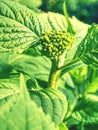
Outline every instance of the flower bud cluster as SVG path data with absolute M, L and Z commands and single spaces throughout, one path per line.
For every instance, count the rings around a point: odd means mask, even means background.
M 71 34 L 64 31 L 49 31 L 51 32 L 47 32 L 43 33 L 43 34 L 40 39 L 42 46 L 42 52 L 44 52 L 44 54 L 48 57 L 53 60 L 54 59 L 58 59 L 60 55 L 62 55 L 65 50 L 70 48 L 75 41 L 75 36 Z

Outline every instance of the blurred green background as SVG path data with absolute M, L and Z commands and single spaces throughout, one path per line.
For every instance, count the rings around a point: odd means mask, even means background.
M 80 20 L 84 22 L 89 24 L 94 23 L 92 22 L 98 23 L 98 0 L 13 0 L 15 1 L 25 5 L 31 9 L 35 10 L 35 11 L 39 12 L 38 8 L 39 9 L 42 10 L 46 12 L 48 11 L 57 12 L 63 14 L 63 11 L 62 6 L 64 1 L 66 1 L 67 8 L 69 15 L 69 16 L 73 16 L 73 15 L 77 17 Z

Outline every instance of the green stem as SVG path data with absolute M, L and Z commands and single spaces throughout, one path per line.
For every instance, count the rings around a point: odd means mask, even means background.
M 58 60 L 59 61 L 54 60 L 53 59 L 52 64 L 49 77 L 48 83 L 48 87 L 55 88 L 57 87 L 59 78 L 67 72 L 72 69 L 77 68 L 75 67 L 80 67 L 84 65 L 80 60 L 81 59 L 75 59 L 66 64 L 61 66 L 60 64 L 59 66 L 60 61 Z M 63 62 L 62 64 L 64 64 Z
M 52 64 L 49 77 L 48 83 L 48 87 L 52 88 L 56 88 L 58 83 L 59 75 L 59 71 L 57 71 L 58 66 L 58 62 L 54 60 L 53 59 Z
M 60 71 L 57 69 L 64 64 L 65 54 L 66 56 L 66 51 L 56 60 L 52 60 L 52 63 L 49 77 L 48 83 L 48 87 L 53 88 L 57 88 L 59 79 Z
M 58 68 L 58 72 L 59 71 L 61 70 L 60 75 L 60 77 L 66 73 L 67 72 L 77 67 L 80 67 L 84 65 L 80 60 L 81 59 L 75 59 L 62 66 Z
M 62 66 L 57 69 L 60 70 L 64 69 L 64 68 L 69 66 L 79 61 L 79 59 L 75 59 Z

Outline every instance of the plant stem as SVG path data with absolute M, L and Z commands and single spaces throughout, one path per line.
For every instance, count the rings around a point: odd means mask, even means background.
M 56 60 L 52 60 L 52 63 L 49 77 L 48 83 L 48 87 L 53 88 L 57 88 L 59 79 L 60 75 L 59 77 L 60 73 L 61 70 L 58 70 L 59 67 L 64 65 L 64 61 L 66 53 L 66 51 Z
M 60 75 L 60 77 L 67 72 L 77 67 L 77 68 L 83 66 L 84 65 L 79 59 L 75 59 L 66 64 L 58 68 L 58 72 L 59 71 L 61 70 Z
M 60 59 L 58 61 L 54 60 L 53 59 L 52 64 L 49 77 L 48 83 L 48 87 L 55 88 L 57 88 L 59 78 L 64 74 L 70 70 L 76 67 L 81 67 L 79 66 L 85 65 L 79 60 L 81 59 L 75 59 L 64 65 L 64 59 L 65 53 L 64 56 Z
M 59 71 L 57 71 L 58 65 L 58 63 L 55 59 L 54 61 L 53 59 L 52 64 L 49 77 L 48 83 L 48 87 L 52 88 L 56 88 L 58 83 L 59 75 Z
M 57 69 L 60 70 L 64 69 L 64 68 L 72 65 L 73 64 L 77 63 L 79 60 L 80 59 L 75 59 L 62 66 Z

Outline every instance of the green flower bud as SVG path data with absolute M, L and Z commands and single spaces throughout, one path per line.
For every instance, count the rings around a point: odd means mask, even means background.
M 75 41 L 76 40 L 74 35 L 64 31 L 53 31 L 55 30 L 48 32 L 44 32 L 40 38 L 40 40 L 42 47 L 42 53 L 43 53 L 52 60 L 54 59 L 58 59 L 60 55 L 62 55 L 64 51 L 70 48 Z

